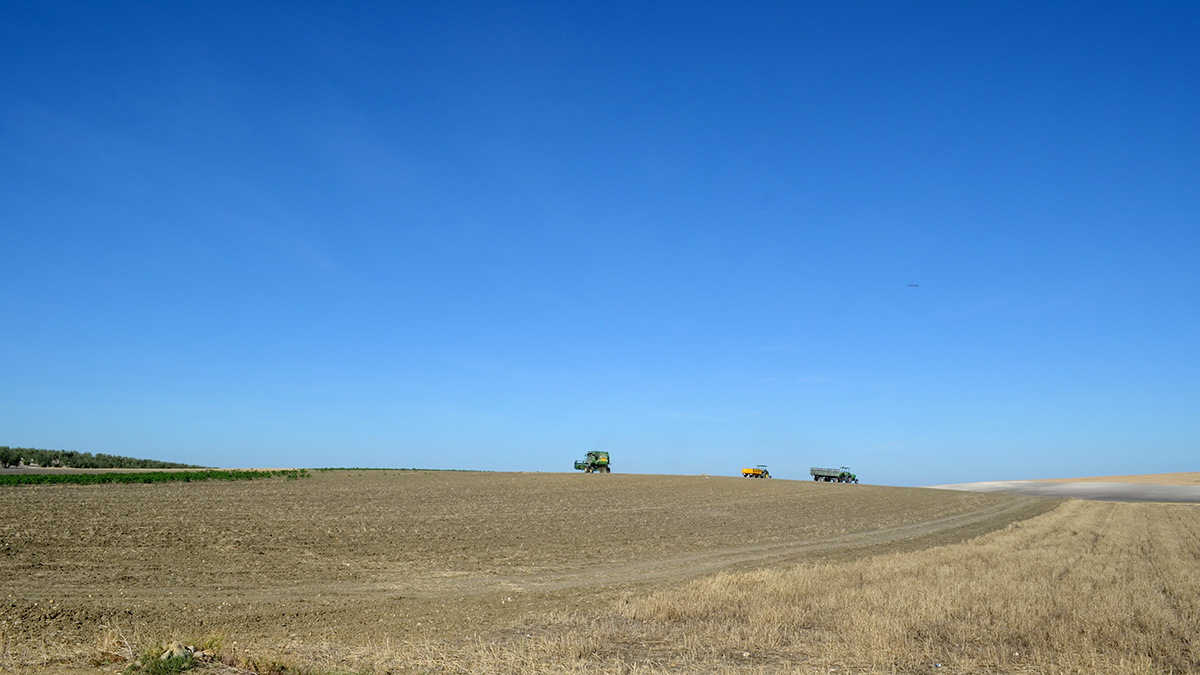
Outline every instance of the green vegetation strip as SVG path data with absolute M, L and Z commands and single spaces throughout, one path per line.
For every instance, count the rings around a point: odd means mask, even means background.
M 373 471 L 382 472 L 397 471 L 420 472 L 450 472 L 477 473 L 483 470 L 465 469 L 443 469 L 391 467 L 319 467 L 312 470 L 319 472 L 330 472 Z
M 65 484 L 137 483 L 186 482 L 213 480 L 250 480 L 275 477 L 284 477 L 290 480 L 310 477 L 307 469 L 266 471 L 254 470 L 223 470 L 177 471 L 122 472 L 51 474 L 16 474 L 0 475 L 0 485 Z

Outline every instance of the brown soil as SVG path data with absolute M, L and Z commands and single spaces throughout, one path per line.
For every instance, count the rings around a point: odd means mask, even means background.
M 118 631 L 132 642 L 221 635 L 243 647 L 308 641 L 352 645 L 477 635 L 537 621 L 548 612 L 607 602 L 625 592 L 667 587 L 719 570 L 764 567 L 802 560 L 843 560 L 961 541 L 1049 510 L 1058 501 L 966 492 L 714 477 L 394 471 L 317 472 L 310 479 L 142 485 L 0 487 L 0 559 L 3 563 L 0 611 L 9 657 L 19 662 L 95 643 L 102 631 Z

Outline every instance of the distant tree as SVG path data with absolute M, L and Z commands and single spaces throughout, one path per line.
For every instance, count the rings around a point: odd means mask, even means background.
M 7 468 L 19 465 L 22 458 L 19 449 L 6 446 L 0 446 L 0 466 Z
M 27 464 L 43 467 L 49 465 L 51 455 L 49 451 L 29 448 L 21 448 L 20 450 L 24 459 Z

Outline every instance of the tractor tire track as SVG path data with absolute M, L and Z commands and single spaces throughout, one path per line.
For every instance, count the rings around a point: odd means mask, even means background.
M 791 563 L 832 551 L 884 552 L 900 542 L 930 540 L 933 545 L 946 542 L 946 536 L 971 529 L 971 537 L 1048 511 L 1048 505 L 1040 500 L 1013 500 L 923 522 L 841 534 L 820 539 L 746 545 L 605 566 L 599 571 L 591 568 L 509 575 L 439 579 L 408 580 L 367 584 L 356 590 L 367 593 L 386 591 L 412 597 L 432 598 L 461 597 L 502 591 L 541 592 L 609 586 L 632 586 L 688 579 L 724 570 Z

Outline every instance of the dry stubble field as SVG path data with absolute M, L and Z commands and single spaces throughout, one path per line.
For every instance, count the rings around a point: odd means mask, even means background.
M 728 478 L 610 475 L 339 471 L 296 481 L 0 488 L 1 523 L 0 558 L 3 562 L 0 668 L 60 671 L 77 666 L 119 670 L 133 652 L 172 640 L 221 639 L 219 668 L 361 672 L 831 672 L 1197 672 L 1198 509 L 1191 506 L 1068 502 L 976 493 Z

